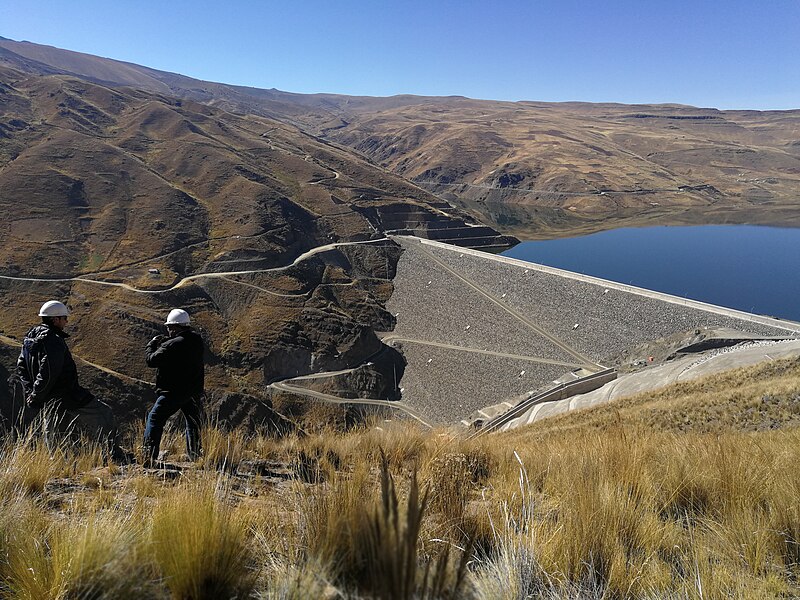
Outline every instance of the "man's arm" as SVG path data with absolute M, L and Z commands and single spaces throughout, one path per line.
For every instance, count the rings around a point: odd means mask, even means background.
M 32 386 L 31 392 L 28 398 L 29 405 L 41 405 L 45 402 L 53 387 L 57 381 L 63 369 L 65 352 L 61 340 L 45 340 L 43 349 L 38 352 L 39 362 L 39 368 Z
M 23 342 L 23 347 L 18 358 L 16 365 L 16 372 L 22 384 L 25 396 L 26 397 L 31 393 L 33 384 L 28 368 L 28 348 L 25 347 Z
M 145 353 L 146 355 L 146 362 L 149 367 L 157 368 L 164 366 L 169 363 L 172 357 L 176 338 L 165 338 L 165 336 L 156 336 L 147 344 Z

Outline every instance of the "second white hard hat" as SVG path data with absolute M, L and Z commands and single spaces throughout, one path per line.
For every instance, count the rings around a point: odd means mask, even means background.
M 164 325 L 189 325 L 190 321 L 190 317 L 188 313 L 181 309 L 174 309 L 170 311 L 170 312 Z
M 53 300 L 46 302 L 41 306 L 38 316 L 43 317 L 64 317 L 69 316 L 69 310 L 66 305 L 58 301 Z

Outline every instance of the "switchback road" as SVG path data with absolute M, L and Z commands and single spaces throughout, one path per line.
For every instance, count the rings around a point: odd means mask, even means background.
M 340 404 L 354 404 L 380 406 L 403 412 L 427 427 L 433 427 L 423 419 L 417 411 L 399 401 L 391 401 L 379 399 L 353 398 L 343 398 L 293 385 L 285 381 L 272 383 L 269 387 L 281 391 L 304 396 L 329 403 Z M 336 373 L 320 373 L 289 380 L 292 381 L 306 379 L 322 378 L 332 375 Z M 348 370 L 336 372 L 337 373 L 343 373 Z
M 277 272 L 288 269 L 317 254 L 343 246 L 368 244 L 386 241 L 390 238 L 385 237 L 376 239 L 351 242 L 338 242 L 327 244 L 313 248 L 300 255 L 289 264 L 281 266 L 263 269 L 193 274 L 181 279 L 170 287 L 157 290 L 143 290 L 124 283 L 97 280 L 82 276 L 66 278 L 24 277 L 0 275 L 0 279 L 16 281 L 22 281 L 46 283 L 79 282 L 106 286 L 117 287 L 136 293 L 149 294 L 163 294 L 184 286 L 188 283 L 201 279 L 224 278 L 237 275 L 255 274 L 271 272 Z

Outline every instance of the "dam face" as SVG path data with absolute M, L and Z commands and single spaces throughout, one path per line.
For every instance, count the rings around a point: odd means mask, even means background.
M 430 241 L 400 236 L 393 238 L 404 248 L 394 282 L 396 290 L 386 306 L 398 319 L 395 330 L 384 335 L 384 341 L 401 350 L 409 363 L 401 382 L 402 400 L 435 423 L 458 423 L 485 406 L 515 402 L 574 373 L 573 378 L 632 363 L 646 367 L 652 346 L 713 330 L 725 330 L 746 337 L 795 337 L 800 335 L 800 324 L 741 312 L 543 266 Z

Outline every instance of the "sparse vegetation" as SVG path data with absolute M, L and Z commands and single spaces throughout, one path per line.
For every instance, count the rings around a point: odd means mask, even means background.
M 800 363 L 794 360 L 740 370 L 540 424 L 526 430 L 468 440 L 447 431 L 425 432 L 408 423 L 380 421 L 356 430 L 286 435 L 279 438 L 209 428 L 204 432 L 207 454 L 199 465 L 147 471 L 138 466 L 106 467 L 95 449 L 56 448 L 51 454 L 35 435 L 3 443 L 0 477 L 0 598 L 338 598 L 780 598 L 800 595 L 800 433 L 793 418 Z M 770 427 L 752 427 L 752 419 L 732 418 L 765 396 L 775 399 L 769 406 L 785 407 L 769 416 Z M 183 439 L 172 433 L 164 440 L 170 458 L 181 454 Z M 716 414 L 717 424 L 710 428 L 708 414 Z

